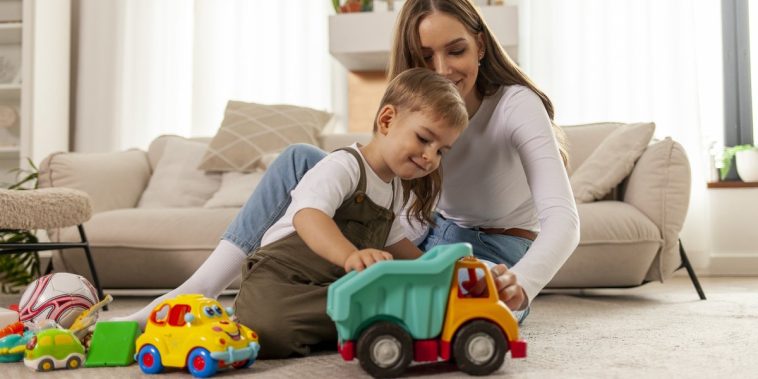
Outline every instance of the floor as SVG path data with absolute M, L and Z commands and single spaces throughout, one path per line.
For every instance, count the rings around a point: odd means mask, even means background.
M 538 296 L 531 313 L 522 328 L 523 337 L 528 341 L 528 358 L 516 360 L 507 357 L 504 366 L 493 375 L 501 377 L 526 378 L 648 377 L 659 378 L 682 377 L 695 378 L 730 377 L 758 377 L 758 277 L 740 278 L 701 278 L 708 300 L 700 302 L 687 277 L 676 277 L 665 283 L 654 283 L 635 289 L 613 290 L 555 291 Z M 348 378 L 366 376 L 356 362 L 344 362 L 336 353 L 326 353 L 306 358 L 260 361 L 244 371 L 221 372 L 217 377 L 232 377 L 252 375 L 261 378 Z M 127 367 L 67 370 L 44 374 L 46 378 L 103 377 L 143 377 L 137 365 Z M 447 363 L 412 366 L 407 373 L 407 377 L 466 377 Z M 108 317 L 124 314 L 146 303 L 150 298 L 117 296 Z M 19 363 L 2 364 L 3 377 L 31 377 L 39 375 Z M 6 306 L 14 301 L 14 296 L 0 296 L 0 306 Z M 162 376 L 189 376 L 186 372 L 172 370 Z M 222 297 L 222 303 L 231 303 L 232 297 Z

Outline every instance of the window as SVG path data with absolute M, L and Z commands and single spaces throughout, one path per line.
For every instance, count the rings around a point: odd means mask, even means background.
M 44 347 L 53 345 L 52 344 L 53 339 L 49 336 L 44 336 L 40 339 L 39 340 L 39 346 Z
M 489 297 L 488 289 L 484 270 L 480 268 L 468 268 L 465 267 L 458 269 L 458 296 L 461 298 L 485 298 Z
M 753 144 L 754 129 L 758 124 L 754 119 L 758 114 L 758 93 L 752 93 L 758 88 L 758 84 L 753 84 L 751 80 L 758 80 L 758 69 L 751 75 L 752 68 L 758 65 L 758 55 L 754 58 L 750 56 L 758 53 L 758 47 L 752 48 L 758 41 L 758 5 L 754 2 L 750 5 L 748 0 L 722 0 L 722 18 L 724 69 L 724 116 L 725 120 L 724 141 L 724 146 L 733 146 L 745 144 Z
M 168 314 L 169 310 L 169 306 L 168 304 L 164 304 L 161 308 L 153 312 L 152 316 L 151 317 L 151 321 L 157 325 L 161 325 L 165 324 Z
M 64 334 L 59 334 L 61 335 L 57 335 L 54 337 L 55 345 L 66 345 L 73 344 L 72 336 Z
M 750 55 L 749 59 L 750 61 L 751 92 L 752 124 L 752 133 L 751 138 L 753 142 L 758 134 L 758 3 L 745 1 L 748 5 L 748 17 L 749 31 L 748 35 Z
M 169 324 L 172 326 L 184 326 L 186 323 L 184 316 L 191 310 L 191 306 L 184 304 L 178 304 L 171 308 L 169 315 Z

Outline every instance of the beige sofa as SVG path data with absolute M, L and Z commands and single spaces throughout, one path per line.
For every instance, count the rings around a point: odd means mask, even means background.
M 158 138 L 147 152 L 136 150 L 106 154 L 56 153 L 46 158 L 40 167 L 40 187 L 70 187 L 85 191 L 91 196 L 95 215 L 85 225 L 102 285 L 106 288 L 173 288 L 189 276 L 208 255 L 239 209 L 235 208 L 208 209 L 200 208 L 149 209 L 135 208 L 161 156 L 165 138 Z M 662 281 L 673 273 L 681 264 L 678 246 L 678 236 L 685 217 L 689 199 L 690 179 L 689 163 L 681 146 L 669 138 L 649 144 L 636 163 L 631 173 L 605 200 L 578 205 L 581 224 L 581 243 L 550 284 L 552 288 L 636 286 L 648 281 Z M 567 127 L 572 163 L 570 173 L 587 159 L 598 144 L 621 125 L 607 123 Z M 74 252 L 53 255 L 55 269 L 90 275 L 83 257 Z M 356 140 L 364 141 L 370 136 L 363 134 L 332 134 L 321 137 L 320 146 L 328 151 Z M 75 238 L 75 230 L 49 231 L 53 239 L 67 240 Z

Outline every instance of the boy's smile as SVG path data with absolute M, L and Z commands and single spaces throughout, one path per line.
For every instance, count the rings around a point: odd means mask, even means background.
M 375 172 L 384 180 L 388 182 L 395 176 L 408 180 L 424 177 L 438 168 L 443 154 L 450 149 L 452 144 L 460 134 L 461 130 L 452 126 L 444 119 L 440 117 L 434 117 L 428 110 L 413 111 L 388 105 L 383 108 L 378 118 L 379 128 L 377 134 L 376 143 L 371 143 L 364 148 L 364 154 Z

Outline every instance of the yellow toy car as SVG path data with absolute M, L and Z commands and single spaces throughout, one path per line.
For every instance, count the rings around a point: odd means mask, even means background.
M 161 373 L 164 367 L 186 367 L 194 377 L 208 377 L 214 375 L 219 369 L 227 367 L 246 368 L 253 364 L 260 349 L 257 334 L 249 328 L 234 321 L 229 317 L 234 313 L 230 307 L 224 310 L 218 301 L 198 294 L 180 295 L 175 298 L 165 301 L 152 310 L 145 331 L 136 341 L 136 354 L 135 359 L 144 373 L 149 374 Z

